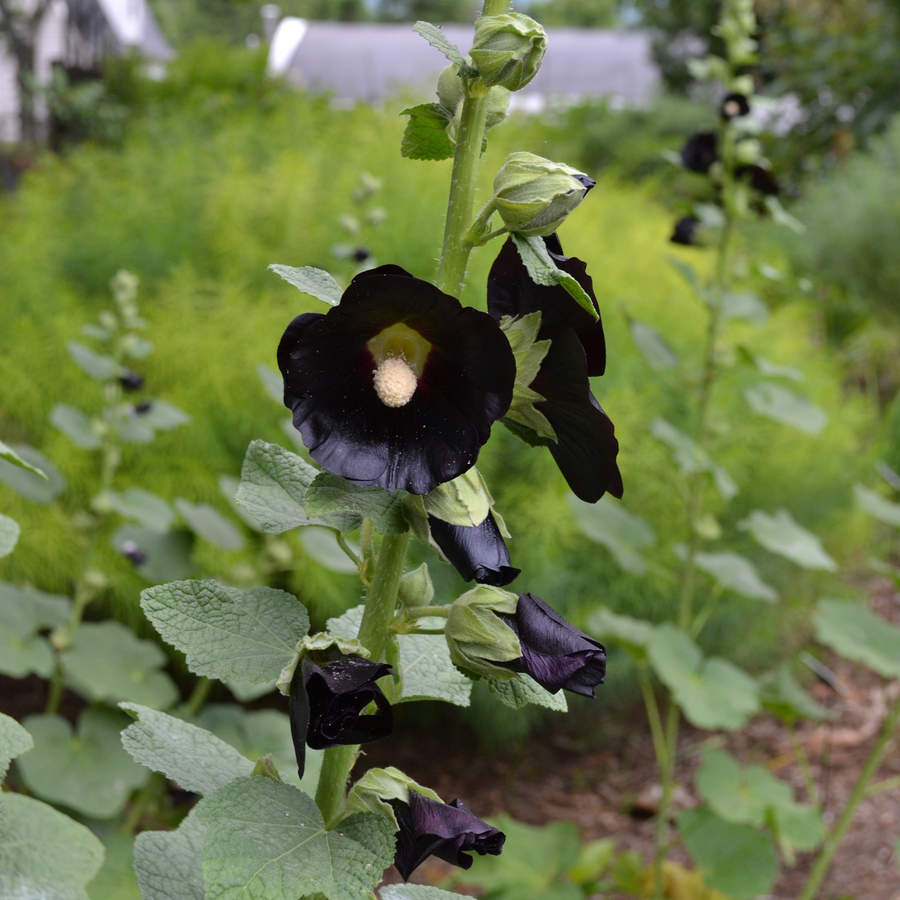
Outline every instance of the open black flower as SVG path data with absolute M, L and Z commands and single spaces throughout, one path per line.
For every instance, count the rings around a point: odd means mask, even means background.
M 290 724 L 299 774 L 302 779 L 305 766 L 305 748 L 322 749 L 334 746 L 367 743 L 389 736 L 393 727 L 393 713 L 389 702 L 375 682 L 393 671 L 389 664 L 372 662 L 362 657 L 343 654 L 336 650 L 305 655 L 293 675 L 289 700 Z M 375 713 L 362 715 L 363 711 L 372 702 L 376 707 Z
M 500 666 L 529 676 L 552 694 L 564 689 L 593 699 L 595 686 L 603 682 L 606 668 L 606 656 L 604 647 L 561 617 L 541 599 L 529 593 L 523 593 L 519 597 L 514 616 L 497 614 L 517 635 L 523 654 L 518 660 L 495 663 Z
M 285 383 L 285 405 L 293 411 L 293 421 L 312 457 L 328 470 L 362 486 L 377 485 L 389 491 L 403 489 L 421 495 L 467 471 L 475 463 L 481 446 L 487 441 L 492 423 L 508 411 L 515 377 L 515 360 L 506 338 L 488 314 L 463 306 L 454 298 L 396 266 L 387 265 L 356 275 L 339 303 L 326 314 L 307 313 L 292 320 L 278 347 L 278 361 Z
M 720 105 L 719 110 L 722 119 L 728 121 L 734 118 L 748 115 L 750 111 L 750 106 L 748 98 L 744 94 L 733 92 L 729 92 L 723 99 Z
M 718 142 L 718 135 L 711 131 L 700 131 L 688 138 L 681 151 L 681 161 L 683 166 L 688 169 L 703 174 L 707 174 L 713 164 L 718 158 L 717 146 Z
M 539 310 L 542 319 L 536 339 L 552 341 L 536 377 L 528 386 L 545 399 L 533 405 L 550 423 L 558 439 L 537 439 L 548 447 L 572 491 L 585 502 L 597 502 L 606 491 L 617 497 L 622 497 L 623 485 L 616 461 L 618 447 L 613 424 L 591 393 L 588 376 L 602 375 L 605 370 L 606 350 L 601 320 L 592 318 L 561 286 L 541 286 L 532 281 L 512 240 L 508 239 L 494 263 L 488 278 L 488 310 L 498 321 L 504 316 L 521 317 Z M 585 263 L 575 258 L 565 257 L 556 234 L 542 238 L 556 266 L 574 277 L 599 309 Z
M 678 220 L 674 227 L 673 233 L 670 238 L 671 242 L 688 246 L 696 245 L 696 236 L 699 222 L 695 217 L 689 216 L 685 216 Z
M 493 514 L 489 512 L 484 521 L 478 526 L 455 525 L 429 515 L 429 525 L 432 537 L 446 558 L 458 571 L 464 580 L 500 587 L 507 585 L 519 575 L 521 570 L 510 565 L 510 556 Z
M 505 834 L 479 819 L 458 799 L 446 804 L 430 799 L 410 789 L 408 805 L 399 800 L 389 801 L 394 811 L 399 827 L 394 863 L 404 880 L 408 880 L 413 871 L 431 855 L 468 870 L 472 864 L 472 857 L 466 854 L 474 851 L 482 855 L 500 855 L 505 839 Z

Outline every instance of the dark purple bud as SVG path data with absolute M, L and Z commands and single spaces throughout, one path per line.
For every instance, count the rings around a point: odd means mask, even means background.
M 739 93 L 731 92 L 724 97 L 720 105 L 720 114 L 723 119 L 727 121 L 734 118 L 748 115 L 750 111 L 750 105 L 748 99 L 745 95 Z
M 136 566 L 141 565 L 147 561 L 147 554 L 142 551 L 134 541 L 129 540 L 123 543 L 121 549 L 122 554 Z
M 701 131 L 688 138 L 681 151 L 681 157 L 682 165 L 689 170 L 704 174 L 708 173 L 712 165 L 718 158 L 717 148 L 718 140 L 718 135 L 710 131 Z
M 680 219 L 675 225 L 670 241 L 674 243 L 690 246 L 696 245 L 696 234 L 699 223 L 697 219 L 691 216 L 687 216 Z
M 356 262 L 360 264 L 366 262 L 371 255 L 369 250 L 365 247 L 360 246 L 354 250 L 351 258 Z
M 446 804 L 430 799 L 410 789 L 408 805 L 398 800 L 389 800 L 399 825 L 394 863 L 404 880 L 408 880 L 413 871 L 431 855 L 464 869 L 472 867 L 472 857 L 466 854 L 473 851 L 482 855 L 500 855 L 506 835 L 479 819 L 458 799 Z
M 150 411 L 153 405 L 151 401 L 143 401 L 141 403 L 131 406 L 129 411 L 130 415 L 135 416 L 143 415 Z
M 605 676 L 606 658 L 604 647 L 561 617 L 541 599 L 529 593 L 520 594 L 515 616 L 499 616 L 517 635 L 524 655 L 520 659 L 496 664 L 531 677 L 549 692 L 557 693 L 561 688 L 593 699 L 595 686 L 602 683 Z
M 780 185 L 769 170 L 759 165 L 754 164 L 740 166 L 735 171 L 735 177 L 747 181 L 753 189 L 765 195 L 773 196 L 780 193 Z
M 290 722 L 298 769 L 301 779 L 305 768 L 305 748 L 322 749 L 334 746 L 367 743 L 389 736 L 393 727 L 393 716 L 390 704 L 376 683 L 377 679 L 392 673 L 391 665 L 372 662 L 362 657 L 344 654 L 334 648 L 324 652 L 316 651 L 304 657 L 294 673 L 289 701 Z M 375 704 L 376 712 L 363 715 L 363 710 L 371 703 Z
M 143 386 L 144 380 L 142 376 L 134 372 L 128 371 L 119 377 L 119 383 L 125 391 L 137 391 Z
M 429 516 L 429 525 L 432 537 L 446 558 L 458 571 L 464 580 L 500 587 L 510 584 L 522 570 L 511 566 L 509 553 L 492 513 L 488 513 L 487 517 L 479 526 L 460 526 Z

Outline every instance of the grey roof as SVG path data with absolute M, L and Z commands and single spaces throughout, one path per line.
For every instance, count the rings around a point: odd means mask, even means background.
M 399 91 L 433 93 L 436 77 L 447 63 L 443 55 L 412 30 L 412 24 L 370 24 L 309 21 L 283 73 L 288 80 L 311 91 L 328 91 L 340 100 L 380 101 Z M 528 95 L 612 96 L 629 105 L 650 101 L 660 80 L 650 52 L 651 36 L 648 32 L 568 28 L 548 29 L 548 50 L 538 75 L 521 93 Z M 465 25 L 443 25 L 445 37 L 466 53 L 472 42 L 473 27 Z

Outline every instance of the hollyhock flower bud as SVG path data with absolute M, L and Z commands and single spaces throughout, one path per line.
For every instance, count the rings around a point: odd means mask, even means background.
M 575 168 L 526 152 L 517 152 L 509 155 L 494 179 L 492 205 L 500 215 L 507 230 L 526 236 L 550 235 L 581 202 L 589 190 L 595 186 L 595 181 Z
M 688 246 L 693 246 L 696 242 L 696 236 L 699 225 L 699 221 L 693 216 L 684 216 L 675 223 L 673 234 L 670 238 L 671 242 Z
M 122 554 L 131 562 L 136 566 L 140 566 L 147 561 L 147 554 L 140 549 L 136 542 L 129 540 L 123 543 L 121 547 Z
M 455 525 L 429 515 L 429 525 L 431 536 L 448 562 L 454 566 L 466 582 L 474 579 L 477 583 L 501 587 L 510 583 L 520 574 L 521 570 L 511 566 L 509 553 L 494 516 L 490 511 L 484 521 L 476 526 Z
M 482 16 L 475 22 L 475 34 L 470 56 L 485 86 L 499 85 L 511 91 L 519 90 L 531 81 L 537 73 L 547 47 L 546 33 L 540 24 L 527 16 L 519 14 L 508 14 L 496 16 Z
M 119 376 L 118 382 L 125 391 L 135 391 L 140 389 L 144 385 L 144 380 L 142 376 L 133 372 L 129 371 Z
M 681 150 L 681 159 L 683 167 L 701 174 L 707 174 L 712 166 L 718 159 L 718 135 L 710 131 L 702 131 L 690 136 Z

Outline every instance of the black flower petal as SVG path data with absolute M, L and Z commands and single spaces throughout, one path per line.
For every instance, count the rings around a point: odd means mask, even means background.
M 570 327 L 575 331 L 584 349 L 590 377 L 604 375 L 606 360 L 605 340 L 601 319 L 595 319 L 573 299 L 562 286 L 544 286 L 535 284 L 531 279 L 512 240 L 507 239 L 492 267 L 488 279 L 488 305 L 490 314 L 498 321 L 504 316 L 521 317 L 537 311 L 541 311 L 541 325 L 538 340 L 547 339 Z M 586 273 L 586 263 L 577 258 L 564 256 L 559 239 L 555 233 L 543 238 L 546 247 L 558 268 L 573 276 L 589 296 L 599 317 L 599 306 L 594 292 L 592 278 Z
M 606 357 L 602 326 L 599 320 L 595 322 L 563 288 L 538 286 L 531 280 L 514 244 L 508 240 L 492 269 L 488 281 L 488 310 L 498 321 L 503 315 L 520 316 L 541 311 L 541 324 L 538 340 L 549 339 L 552 343 L 537 375 L 529 387 L 545 398 L 534 407 L 548 419 L 558 440 L 543 439 L 572 491 L 585 502 L 596 502 L 607 492 L 619 498 L 623 492 L 622 479 L 616 463 L 618 447 L 613 424 L 592 395 L 588 375 L 603 373 Z M 559 265 L 575 277 L 597 305 L 585 264 L 576 258 L 564 258 L 557 236 L 543 239 Z
M 488 513 L 487 517 L 479 526 L 458 526 L 429 515 L 429 525 L 432 537 L 446 558 L 458 571 L 464 580 L 500 587 L 510 584 L 522 570 L 511 566 L 509 553 L 492 513 Z
M 135 391 L 140 389 L 144 383 L 144 379 L 140 374 L 130 371 L 128 371 L 119 376 L 118 381 L 124 391 Z
M 372 662 L 361 657 L 333 652 L 330 657 L 317 660 L 305 656 L 292 678 L 289 706 L 291 728 L 299 774 L 302 779 L 305 766 L 305 748 L 322 749 L 334 746 L 367 743 L 389 736 L 393 727 L 393 716 L 390 704 L 375 681 L 393 671 L 389 664 Z M 376 705 L 376 713 L 362 715 L 363 710 L 372 702 Z
M 752 188 L 765 195 L 773 196 L 779 194 L 781 189 L 778 182 L 769 170 L 757 164 L 740 166 L 735 169 L 735 177 L 747 181 Z
M 708 173 L 712 165 L 718 158 L 717 146 L 718 142 L 718 136 L 715 132 L 707 131 L 701 131 L 688 138 L 681 151 L 681 157 L 682 165 L 689 170 L 704 174 Z
M 520 594 L 515 616 L 499 616 L 517 634 L 524 656 L 511 662 L 496 664 L 530 676 L 548 691 L 555 693 L 562 689 L 593 698 L 595 686 L 603 682 L 606 666 L 605 650 L 601 644 L 576 628 L 560 616 L 541 599 L 529 593 Z
M 748 115 L 750 111 L 750 106 L 748 98 L 742 94 L 734 92 L 729 92 L 723 99 L 720 105 L 719 111 L 722 118 L 727 121 L 734 118 Z
M 479 819 L 458 799 L 446 804 L 430 799 L 410 789 L 408 805 L 398 800 L 390 801 L 399 825 L 394 863 L 404 880 L 408 880 L 414 870 L 432 855 L 465 869 L 472 867 L 472 857 L 466 854 L 475 851 L 481 855 L 500 855 L 506 835 Z
M 689 246 L 695 245 L 697 229 L 699 225 L 699 221 L 695 218 L 691 216 L 685 216 L 678 220 L 674 227 L 674 231 L 670 239 L 671 242 Z
M 404 489 L 420 495 L 468 470 L 474 464 L 495 420 L 505 414 L 511 401 L 516 365 L 507 339 L 487 314 L 461 306 L 457 300 L 395 266 L 382 266 L 356 276 L 339 304 L 326 314 L 307 314 L 297 317 L 286 330 L 278 349 L 278 362 L 285 381 L 285 405 L 293 410 L 293 420 L 311 454 L 324 468 L 362 486 L 378 485 L 387 490 Z M 405 326 L 428 348 L 411 398 L 401 406 L 387 407 L 376 392 L 374 377 L 378 364 L 367 342 L 396 325 Z
M 129 540 L 123 543 L 121 547 L 122 554 L 131 562 L 136 566 L 139 566 L 146 562 L 148 558 L 146 553 L 140 549 L 136 542 Z

